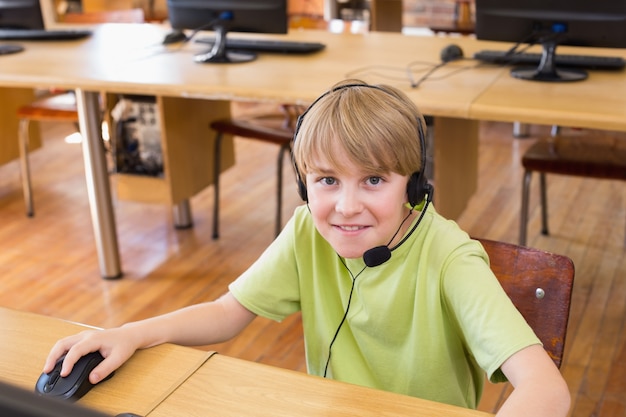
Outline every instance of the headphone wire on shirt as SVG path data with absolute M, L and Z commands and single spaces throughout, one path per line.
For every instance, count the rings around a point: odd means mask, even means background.
M 337 328 L 333 337 L 329 345 L 328 354 L 327 360 L 325 365 L 323 377 L 326 378 L 329 365 L 331 357 L 332 347 L 334 343 L 338 336 L 339 332 L 347 317 L 349 310 L 355 285 L 356 280 L 364 271 L 367 268 L 367 264 L 360 270 L 356 276 L 354 276 L 342 257 L 338 255 L 340 261 L 346 269 L 351 277 L 352 278 L 352 282 L 348 300 L 345 312 L 340 323 Z M 411 209 L 407 215 L 403 220 L 401 224 L 390 240 L 387 246 L 393 241 L 399 232 L 403 225 L 411 215 L 414 209 Z M 393 249 L 397 248 L 401 244 L 407 239 L 405 238 L 397 245 Z

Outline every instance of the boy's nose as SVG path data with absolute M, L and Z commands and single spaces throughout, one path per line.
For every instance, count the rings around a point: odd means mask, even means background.
M 340 193 L 335 207 L 336 211 L 347 217 L 355 214 L 361 211 L 363 206 L 357 191 L 348 189 L 343 189 Z

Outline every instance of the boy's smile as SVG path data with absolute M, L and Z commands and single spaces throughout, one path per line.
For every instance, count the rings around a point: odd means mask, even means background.
M 347 258 L 360 258 L 366 250 L 377 246 L 393 244 L 400 240 L 412 221 L 402 222 L 409 212 L 405 205 L 407 201 L 406 188 L 409 177 L 394 173 L 377 173 L 367 172 L 344 157 L 346 163 L 340 168 L 334 168 L 325 160 L 320 158 L 315 167 L 310 168 L 306 178 L 309 206 L 315 225 L 320 234 L 326 239 L 340 256 Z M 394 236 L 399 227 L 402 227 L 398 234 Z M 393 237 L 394 242 L 390 242 Z

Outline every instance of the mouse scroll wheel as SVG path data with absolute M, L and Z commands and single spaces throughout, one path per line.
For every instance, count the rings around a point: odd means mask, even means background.
M 60 377 L 60 372 L 56 370 L 50 374 L 48 381 L 44 387 L 44 392 L 47 393 L 51 391 Z

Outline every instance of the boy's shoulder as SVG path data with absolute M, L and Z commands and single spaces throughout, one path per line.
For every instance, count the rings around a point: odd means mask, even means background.
M 428 228 L 425 232 L 424 243 L 428 245 L 439 253 L 445 254 L 447 256 L 460 251 L 464 252 L 469 251 L 482 254 L 484 251 L 480 243 L 475 240 L 454 221 L 446 218 L 437 213 L 435 209 L 432 207 L 427 210 L 432 210 L 429 214 Z

